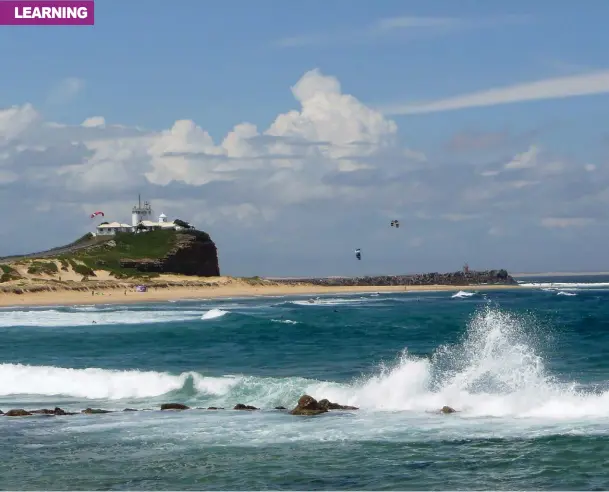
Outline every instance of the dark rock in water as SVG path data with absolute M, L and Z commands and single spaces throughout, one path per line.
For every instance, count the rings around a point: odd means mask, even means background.
M 66 411 L 58 407 L 53 408 L 55 409 L 46 409 L 34 410 L 30 412 L 33 414 L 54 415 L 60 416 L 69 415 L 74 415 L 75 413 L 66 412 Z
M 287 410 L 287 408 L 282 406 L 279 406 L 275 407 L 275 410 Z
M 224 408 L 220 407 L 216 407 L 210 406 L 212 407 L 208 407 L 207 410 L 224 410 Z
M 25 416 L 29 416 L 33 414 L 23 409 L 11 409 L 5 413 L 5 416 L 10 417 Z
M 177 233 L 174 247 L 163 258 L 126 258 L 120 259 L 120 267 L 133 269 L 143 272 L 168 273 L 208 277 L 220 275 L 220 271 L 216 245 L 207 233 L 200 231 L 193 230 L 191 231 L 181 231 Z
M 299 400 L 296 407 L 290 411 L 290 414 L 295 415 L 315 415 L 323 413 L 328 412 L 328 408 L 323 407 L 312 397 L 308 395 L 302 395 Z
M 319 401 L 319 405 L 321 408 L 325 408 L 328 410 L 357 410 L 360 408 L 352 406 L 341 405 L 337 403 L 330 402 L 330 401 L 326 399 L 323 399 Z
M 317 278 L 283 279 L 274 279 L 274 281 L 280 283 L 295 284 L 304 283 L 325 286 L 407 286 L 430 285 L 470 286 L 483 284 L 492 285 L 518 285 L 517 281 L 504 270 L 471 271 L 460 271 L 449 273 L 428 273 L 408 275 L 382 276 L 347 277 Z
M 125 412 L 133 412 L 138 410 L 136 409 L 130 408 L 126 408 L 122 411 Z
M 81 413 L 86 414 L 101 414 L 112 413 L 109 410 L 97 409 L 88 408 L 84 410 L 83 409 Z
M 183 404 L 175 403 L 166 403 L 161 405 L 161 410 L 188 410 L 191 408 Z
M 440 410 L 440 412 L 446 414 L 454 413 L 457 411 L 451 407 L 447 406 L 443 406 Z
M 258 408 L 250 405 L 247 405 L 239 403 L 232 409 L 235 410 L 259 410 Z
M 0 411 L 0 415 L 4 415 L 4 413 L 1 409 Z

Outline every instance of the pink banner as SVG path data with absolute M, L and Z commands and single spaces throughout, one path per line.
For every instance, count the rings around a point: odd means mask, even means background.
M 0 25 L 94 25 L 94 0 L 40 0 L 36 1 L 18 0 L 0 0 Z

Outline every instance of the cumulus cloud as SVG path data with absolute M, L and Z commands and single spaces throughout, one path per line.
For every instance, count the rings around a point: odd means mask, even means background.
M 0 109 L 0 205 L 14 216 L 0 231 L 0 255 L 40 249 L 64 243 L 95 227 L 88 214 L 93 210 L 103 210 L 108 220 L 129 221 L 130 210 L 139 193 L 152 202 L 155 212 L 186 220 L 211 233 L 218 244 L 224 273 L 250 275 L 317 275 L 457 269 L 467 257 L 472 267 L 504 267 L 522 270 L 535 259 L 545 261 L 544 250 L 533 245 L 554 229 L 602 223 L 609 200 L 609 176 L 604 166 L 589 162 L 578 162 L 555 154 L 537 143 L 533 134 L 515 139 L 498 136 L 469 138 L 457 131 L 452 144 L 468 152 L 467 160 L 455 161 L 454 149 L 447 148 L 431 157 L 414 143 L 401 140 L 396 123 L 344 91 L 336 78 L 311 69 L 291 87 L 296 107 L 278 115 L 266 129 L 249 122 L 238 123 L 218 142 L 203 128 L 191 120 L 176 120 L 166 130 L 154 131 L 108 123 L 102 115 L 91 116 L 78 125 L 45 121 L 31 104 Z M 352 251 L 359 246 L 365 253 L 366 262 L 353 263 Z M 517 255 L 523 236 L 534 243 Z M 389 227 L 390 220 L 398 218 L 402 226 L 398 229 Z

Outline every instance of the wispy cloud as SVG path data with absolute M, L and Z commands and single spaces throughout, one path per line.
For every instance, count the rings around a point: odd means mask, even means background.
M 291 48 L 320 45 L 361 42 L 370 42 L 393 36 L 400 33 L 419 34 L 425 32 L 445 33 L 459 29 L 492 27 L 501 24 L 526 22 L 529 18 L 525 16 L 507 15 L 509 16 L 469 19 L 465 18 L 447 17 L 402 16 L 379 19 L 370 24 L 358 27 L 338 29 L 333 31 L 313 33 L 282 38 L 275 42 L 279 47 Z
M 52 88 L 47 97 L 47 104 L 51 104 L 56 105 L 65 104 L 71 101 L 80 93 L 81 93 L 85 86 L 84 80 L 74 77 L 69 77 L 60 81 L 56 86 Z
M 609 69 L 577 75 L 545 79 L 536 81 L 480 91 L 425 103 L 404 105 L 400 104 L 388 105 L 379 109 L 387 115 L 405 115 L 447 111 L 477 107 L 482 107 L 538 100 L 553 99 L 609 93 Z

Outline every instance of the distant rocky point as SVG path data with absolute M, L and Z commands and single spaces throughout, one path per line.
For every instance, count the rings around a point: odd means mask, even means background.
M 465 272 L 461 271 L 449 273 L 427 273 L 407 275 L 395 275 L 348 277 L 306 278 L 290 279 L 274 279 L 275 282 L 281 283 L 298 284 L 298 283 L 325 286 L 413 286 L 436 285 L 464 286 L 481 285 L 518 285 L 517 281 L 503 269 L 498 270 L 472 271 Z

